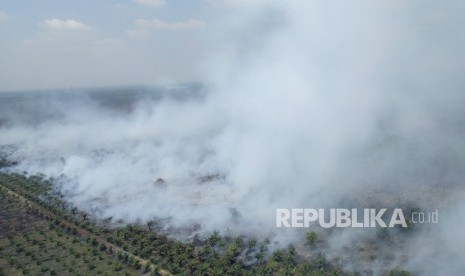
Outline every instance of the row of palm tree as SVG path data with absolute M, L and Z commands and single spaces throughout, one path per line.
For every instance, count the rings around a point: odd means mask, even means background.
M 146 225 L 129 225 L 118 228 L 105 227 L 109 224 L 94 219 L 85 213 L 65 202 L 63 195 L 53 186 L 53 179 L 48 179 L 43 175 L 35 175 L 29 176 L 24 173 L 0 173 L 0 184 L 10 189 L 45 208 L 56 216 L 64 219 L 92 233 L 97 237 L 104 238 L 108 242 L 146 260 L 175 274 L 194 275 L 217 275 L 221 274 L 234 275 L 263 275 L 278 274 L 289 275 L 293 274 L 318 275 L 338 275 L 343 274 L 338 269 L 328 264 L 321 255 L 313 259 L 309 260 L 299 257 L 293 246 L 272 251 L 269 248 L 270 241 L 266 239 L 260 241 L 254 238 L 222 236 L 217 232 L 213 232 L 208 238 L 202 239 L 198 237 L 190 242 L 183 242 L 172 239 L 165 234 L 154 231 L 153 226 L 159 222 L 150 222 Z M 137 269 L 141 268 L 140 262 L 124 254 L 120 256 L 123 262 Z M 79 237 L 77 229 L 63 223 L 56 219 L 54 224 Z M 89 241 L 91 245 L 103 251 L 110 250 L 94 238 Z M 307 236 L 307 244 L 314 247 L 317 239 L 314 232 Z M 34 209 L 37 215 L 41 215 L 38 210 Z M 41 214 L 50 220 L 47 214 Z

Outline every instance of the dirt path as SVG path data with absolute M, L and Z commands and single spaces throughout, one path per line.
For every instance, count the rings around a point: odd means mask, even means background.
M 55 214 L 36 202 L 31 201 L 1 184 L 0 183 L 0 188 L 6 191 L 7 195 L 24 204 L 37 209 L 42 214 L 59 221 L 66 226 L 68 226 L 71 228 L 76 228 L 78 233 L 83 237 L 95 238 L 99 243 L 104 244 L 108 248 L 112 248 L 114 252 L 119 253 L 125 254 L 135 259 L 140 262 L 142 266 L 149 265 L 151 271 L 147 273 L 148 276 L 151 272 L 158 271 L 159 274 L 164 275 L 172 275 L 171 273 L 154 265 L 148 260 L 135 255 L 114 244 L 109 242 L 102 238 L 84 229 L 72 222 L 67 220 L 62 217 Z

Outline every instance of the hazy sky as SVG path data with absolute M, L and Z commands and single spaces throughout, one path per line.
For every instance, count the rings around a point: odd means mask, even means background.
M 100 85 L 152 84 L 161 81 L 190 81 L 199 79 L 198 73 L 204 62 L 207 53 L 221 47 L 217 42 L 222 18 L 230 7 L 223 1 L 191 0 L 117 0 L 96 1 L 84 0 L 80 1 L 46 0 L 39 1 L 29 0 L 20 1 L 12 0 L 1 0 L 0 5 L 0 91 L 43 88 L 63 88 Z
M 51 88 L 65 88 L 112 85 L 153 84 L 161 82 L 194 81 L 203 81 L 207 78 L 219 79 L 216 75 L 246 69 L 249 61 L 260 55 L 271 36 L 280 38 L 276 34 L 290 26 L 290 30 L 282 39 L 295 40 L 304 53 L 320 46 L 323 52 L 335 52 L 320 71 L 333 61 L 344 62 L 337 56 L 353 49 L 363 52 L 362 61 L 386 60 L 385 64 L 379 67 L 382 71 L 399 72 L 419 72 L 429 70 L 460 74 L 464 67 L 460 57 L 464 55 L 463 45 L 465 38 L 463 31 L 465 5 L 460 1 L 407 1 L 391 0 L 369 5 L 370 1 L 359 1 L 349 4 L 344 1 L 334 1 L 325 6 L 323 1 L 231 0 L 110 0 L 100 1 L 82 0 L 78 1 L 62 0 L 0 0 L 0 91 Z M 330 41 L 334 31 L 342 31 Z M 298 53 L 295 48 L 290 53 Z

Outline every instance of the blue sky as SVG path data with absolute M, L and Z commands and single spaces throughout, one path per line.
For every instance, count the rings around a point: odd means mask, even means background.
M 85 0 L 79 1 L 47 0 L 40 1 L 30 0 L 19 1 L 11 0 L 1 0 L 0 5 L 0 91 L 28 89 L 60 88 L 113 85 L 149 84 L 161 82 L 194 81 L 199 80 L 199 68 L 205 60 L 208 51 L 214 50 L 218 38 L 221 19 L 230 7 L 218 1 L 194 0 L 159 0 L 95 1 Z
M 431 0 L 402 1 L 394 0 L 374 2 L 368 0 L 351 3 L 343 1 L 214 0 L 81 0 L 0 0 L 0 91 L 35 89 L 152 84 L 171 82 L 202 81 L 221 78 L 226 79 L 249 71 L 253 67 L 269 69 L 271 59 L 277 63 L 295 58 L 298 64 L 311 64 L 317 73 L 326 77 L 317 78 L 316 82 L 332 83 L 342 67 L 365 68 L 367 74 L 392 74 L 410 72 L 437 72 L 459 74 L 463 72 L 465 4 L 458 0 L 438 2 Z M 287 73 L 279 63 L 277 75 Z M 251 73 L 253 78 L 263 70 Z

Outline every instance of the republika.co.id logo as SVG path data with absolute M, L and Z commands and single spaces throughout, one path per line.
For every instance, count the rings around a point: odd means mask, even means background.
M 356 209 L 332 208 L 328 210 L 324 209 L 296 208 L 289 209 L 285 208 L 276 208 L 276 227 L 281 228 L 295 228 L 310 227 L 310 223 L 317 223 L 324 228 L 345 228 L 350 227 L 357 228 L 392 227 L 400 226 L 406 228 L 411 223 L 439 223 L 438 210 L 430 212 L 412 212 L 407 222 L 404 212 L 401 208 L 394 208 L 391 212 L 387 212 L 387 208 L 377 209 L 373 208 Z

